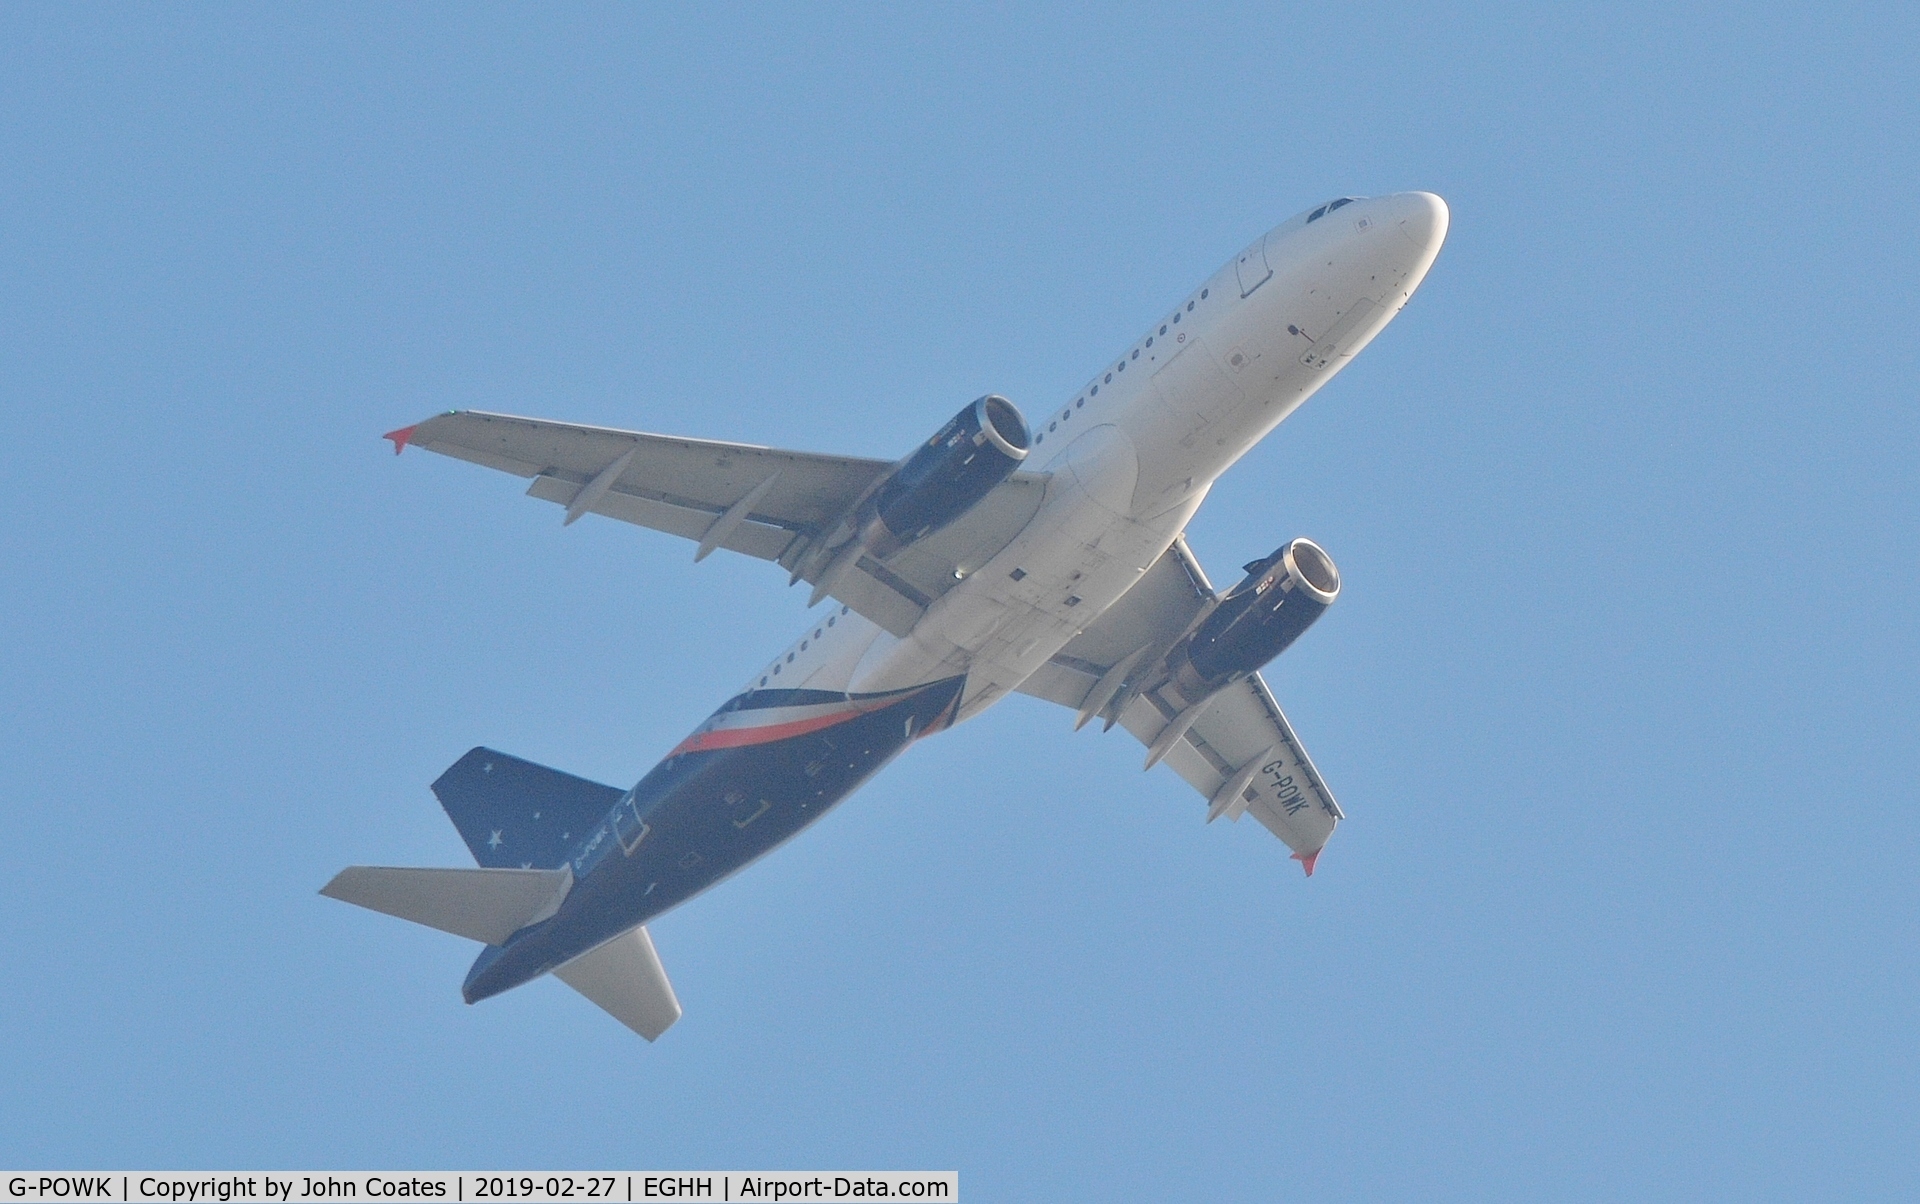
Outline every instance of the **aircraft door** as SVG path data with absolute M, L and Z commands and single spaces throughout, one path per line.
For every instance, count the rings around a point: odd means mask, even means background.
M 1247 297 L 1273 275 L 1272 270 L 1267 261 L 1265 248 L 1266 238 L 1264 234 L 1257 242 L 1242 252 L 1236 260 L 1236 273 L 1242 299 Z
M 631 856 L 637 849 L 650 831 L 649 826 L 641 820 L 638 813 L 636 791 L 629 791 L 617 806 L 614 813 L 614 829 L 624 854 Z

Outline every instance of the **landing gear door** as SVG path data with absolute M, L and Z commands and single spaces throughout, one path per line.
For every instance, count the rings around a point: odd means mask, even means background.
M 1264 234 L 1257 242 L 1242 252 L 1236 260 L 1236 271 L 1241 297 L 1245 298 L 1269 279 L 1273 274 L 1266 257 L 1265 246 L 1266 239 Z

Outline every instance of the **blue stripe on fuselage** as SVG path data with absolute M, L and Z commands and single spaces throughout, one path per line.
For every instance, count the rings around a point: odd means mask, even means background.
M 861 713 L 835 726 L 780 740 L 670 756 L 650 771 L 581 845 L 572 860 L 576 883 L 560 911 L 551 919 L 518 932 L 505 946 L 485 949 L 468 974 L 462 993 L 469 1004 L 517 986 L 674 906 L 768 852 L 823 815 L 920 736 L 951 724 L 966 679 L 955 677 L 883 696 L 863 697 L 820 691 L 753 691 L 729 701 L 715 715 L 747 709 L 858 702 Z

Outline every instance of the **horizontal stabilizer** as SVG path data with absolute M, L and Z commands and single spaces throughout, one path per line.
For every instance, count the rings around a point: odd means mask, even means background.
M 655 1041 L 682 1016 L 682 1010 L 645 927 L 640 925 L 555 969 L 556 976 L 647 1040 Z
M 323 895 L 491 945 L 503 945 L 514 932 L 555 915 L 573 884 L 572 869 L 540 870 L 469 868 L 411 868 L 352 866 L 341 871 L 319 892 Z

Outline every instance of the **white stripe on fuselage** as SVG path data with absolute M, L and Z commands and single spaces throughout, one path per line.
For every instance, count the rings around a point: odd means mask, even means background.
M 1269 232 L 1217 272 L 1061 408 L 1030 417 L 1036 440 L 1026 467 L 1053 474 L 1042 507 L 1009 546 L 936 601 L 907 636 L 895 637 L 846 608 L 834 608 L 746 688 L 806 688 L 870 693 L 908 687 L 964 673 L 970 675 L 959 718 L 968 718 L 1010 692 L 1129 589 L 1184 528 L 1214 480 L 1345 365 L 1403 306 L 1430 266 L 1445 228 L 1445 209 L 1424 193 L 1356 200 L 1311 222 L 1305 212 Z M 1244 297 L 1242 281 L 1258 281 Z

